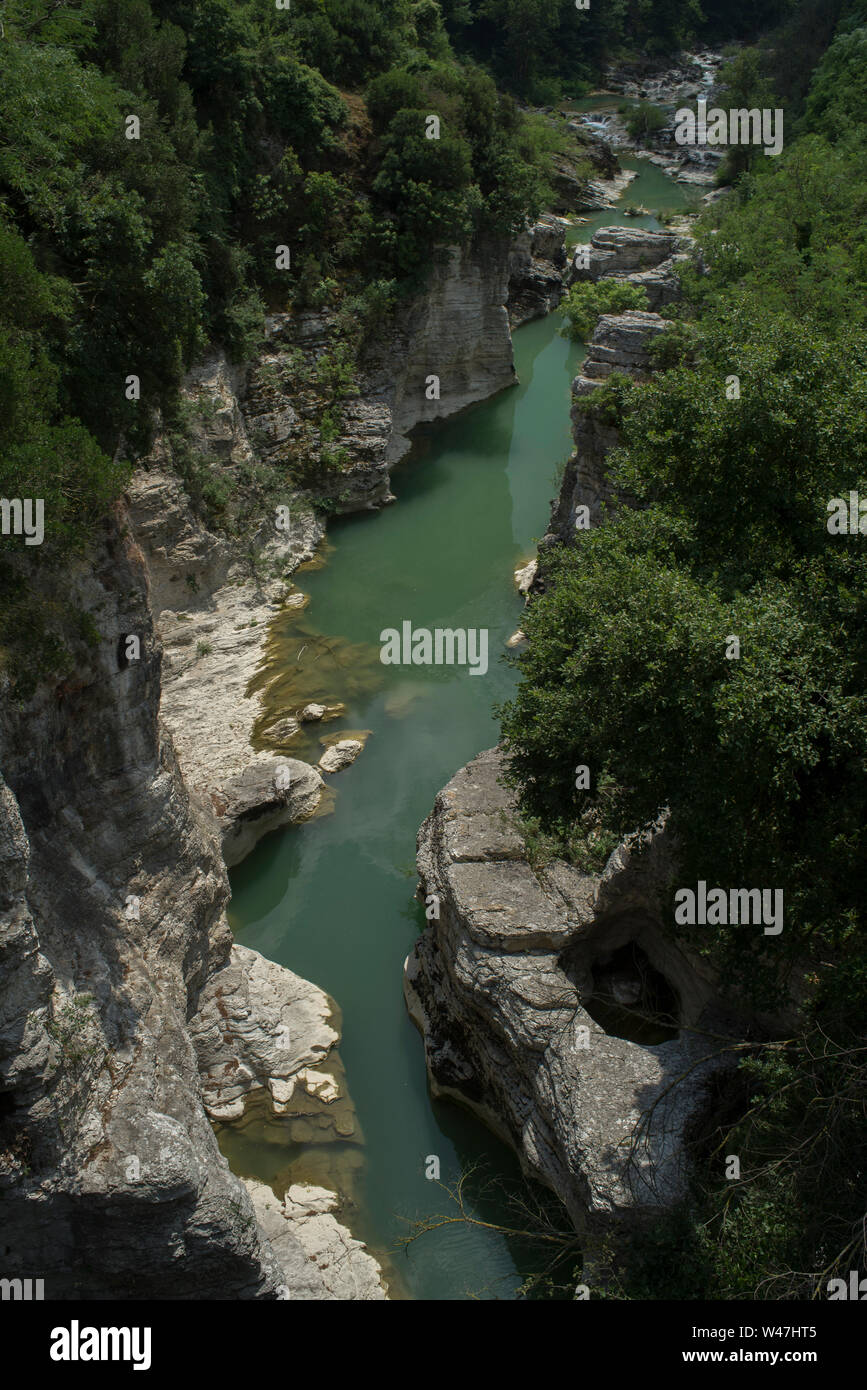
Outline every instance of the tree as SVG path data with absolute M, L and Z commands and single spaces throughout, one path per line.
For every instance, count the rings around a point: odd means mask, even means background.
M 635 139 L 645 139 L 663 129 L 667 123 L 668 119 L 664 111 L 651 103 L 642 101 L 626 113 L 625 122 L 629 134 Z
M 820 64 L 811 86 L 806 113 L 806 128 L 820 133 L 833 142 L 848 135 L 863 122 L 863 115 L 867 105 L 867 27 L 840 34 L 831 45 Z

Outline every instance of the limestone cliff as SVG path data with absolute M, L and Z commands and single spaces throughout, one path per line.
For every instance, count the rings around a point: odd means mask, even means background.
M 612 1221 L 635 1218 L 677 1199 L 684 1191 L 686 1136 L 706 1105 L 706 1084 L 721 1061 L 703 1031 L 726 1026 L 711 977 L 700 960 L 662 928 L 662 891 L 671 867 L 663 823 L 618 847 L 601 875 L 585 875 L 561 861 L 537 868 L 523 839 L 513 798 L 500 783 L 501 755 L 491 749 L 460 770 L 438 797 L 417 841 L 420 894 L 440 907 L 405 964 L 407 1008 L 423 1035 L 433 1092 L 461 1099 L 516 1149 L 527 1169 L 559 1194 L 579 1232 L 590 1242 Z M 545 584 L 544 547 L 579 543 L 578 508 L 588 508 L 590 525 L 598 524 L 612 495 L 606 459 L 619 433 L 588 406 L 602 383 L 615 370 L 646 379 L 652 368 L 647 346 L 667 324 L 656 312 L 601 315 L 573 389 L 574 456 L 568 462 L 539 563 L 515 575 L 522 592 Z M 594 235 L 584 279 L 612 275 L 643 284 L 652 273 L 678 293 L 674 259 L 685 251 L 676 235 L 609 228 Z M 647 1036 L 647 1017 L 667 1019 Z
M 546 216 L 528 228 L 513 243 L 510 254 L 509 300 L 508 304 L 510 325 L 515 327 L 534 318 L 543 316 L 557 307 L 564 293 L 564 275 L 567 265 L 567 257 L 564 245 L 567 223 L 561 218 Z
M 648 379 L 654 367 L 648 350 L 653 339 L 671 324 L 659 313 L 634 310 L 618 314 L 601 314 L 587 346 L 587 353 L 573 382 L 571 417 L 575 451 L 567 462 L 541 550 L 555 543 L 573 544 L 580 539 L 579 508 L 587 508 L 590 525 L 597 525 L 603 516 L 603 506 L 612 506 L 613 494 L 607 459 L 619 442 L 619 430 L 594 408 L 594 394 L 613 372 L 624 373 L 639 381 Z M 681 293 L 678 269 L 690 256 L 693 243 L 683 232 L 655 232 L 644 229 L 610 227 L 599 229 L 584 248 L 583 265 L 576 249 L 568 274 L 568 284 L 612 278 L 643 287 L 653 308 L 673 302 Z
M 390 412 L 390 436 L 386 452 L 387 463 L 394 464 L 409 450 L 409 433 L 420 423 L 443 418 L 516 382 L 508 313 L 510 245 L 505 240 L 454 248 L 438 251 L 424 292 L 397 313 L 388 331 L 376 339 L 364 362 L 366 396 L 385 402 Z
M 277 1113 L 291 1112 L 296 1095 L 326 1107 L 336 1091 L 331 1061 L 339 1032 L 337 1010 L 319 988 L 232 942 L 225 915 L 228 890 L 224 861 L 236 862 L 267 829 L 317 812 L 323 778 L 305 763 L 252 752 L 249 736 L 258 710 L 246 694 L 270 619 L 284 604 L 303 601 L 286 582 L 323 536 L 322 520 L 302 497 L 262 489 L 261 477 L 279 476 L 292 451 L 320 450 L 323 442 L 311 424 L 316 366 L 329 342 L 328 315 L 276 315 L 260 359 L 241 372 L 217 353 L 189 375 L 184 392 L 189 420 L 184 440 L 161 429 L 91 558 L 63 576 L 70 609 L 86 615 L 71 674 L 45 680 L 28 703 L 5 702 L 0 727 L 0 985 L 0 1202 L 5 1244 L 4 1276 L 44 1277 L 47 1298 L 384 1298 L 378 1264 L 336 1219 L 336 1194 L 296 1184 L 280 1205 L 269 1191 L 237 1180 L 220 1154 L 209 1119 L 233 1120 L 252 1093 L 266 1091 Z M 514 381 L 507 309 L 508 247 L 452 253 L 434 268 L 430 290 L 402 312 L 356 397 L 341 396 L 337 441 L 349 460 L 333 490 L 336 511 L 375 507 L 390 499 L 388 467 L 407 447 L 406 433 L 421 419 L 449 413 Z M 235 534 L 213 525 L 196 494 L 203 486 L 235 523 Z M 442 401 L 426 404 L 425 376 L 441 375 Z M 274 505 L 289 505 L 290 525 L 275 529 Z
M 694 1030 L 712 1022 L 713 981 L 700 962 L 661 930 L 660 895 L 668 864 L 664 830 L 659 828 L 617 850 L 600 876 L 585 876 L 560 860 L 534 870 L 518 826 L 513 799 L 500 783 L 501 758 L 493 749 L 478 756 L 441 791 L 417 841 L 421 896 L 438 895 L 439 917 L 429 923 L 405 965 L 405 990 L 409 1012 L 421 1031 L 433 1092 L 464 1101 L 516 1150 L 530 1173 L 554 1188 L 583 1236 L 598 1234 L 610 1221 L 636 1217 L 674 1200 L 685 1188 L 685 1133 L 702 1108 L 718 1045 Z M 668 1014 L 667 1040 L 643 1043 L 628 1040 L 648 1011 Z M 648 1119 L 635 1143 L 632 1135 L 643 1114 Z
M 548 218 L 511 247 L 499 241 L 446 250 L 432 263 L 428 285 L 381 326 L 355 372 L 354 383 L 330 397 L 318 374 L 335 340 L 334 312 L 271 315 L 262 353 L 244 369 L 233 367 L 219 351 L 190 373 L 182 390 L 187 423 L 183 442 L 162 428 L 129 487 L 130 516 L 150 572 L 152 606 L 166 654 L 161 711 L 173 736 L 185 777 L 196 799 L 219 819 L 227 863 L 236 864 L 261 836 L 279 825 L 308 818 L 324 805 L 321 774 L 297 759 L 288 759 L 289 791 L 284 795 L 274 783 L 279 764 L 272 753 L 251 749 L 251 735 L 263 706 L 249 687 L 263 657 L 270 622 L 280 610 L 306 602 L 291 580 L 299 565 L 312 558 L 325 532 L 323 506 L 338 512 L 370 511 L 392 500 L 389 470 L 409 449 L 409 431 L 423 421 L 444 417 L 515 383 L 508 305 L 520 300 L 520 320 L 546 311 L 562 294 L 564 223 Z M 322 410 L 327 403 L 333 418 L 340 469 L 323 468 Z M 214 520 L 193 493 L 204 470 L 223 510 Z M 283 724 L 288 753 L 300 710 L 288 709 Z M 278 504 L 289 513 L 281 530 L 275 526 Z M 428 378 L 436 376 L 440 385 L 428 392 Z
M 214 832 L 192 805 L 159 711 L 161 654 L 148 605 L 146 569 L 122 511 L 117 511 L 90 566 L 80 564 L 66 577 L 69 605 L 99 618 L 99 637 L 87 632 L 77 645 L 74 670 L 62 680 L 47 678 L 27 703 L 4 702 L 0 740 L 4 780 L 0 802 L 0 974 L 3 984 L 0 1023 L 0 1197 L 5 1275 L 43 1276 L 47 1298 L 211 1298 L 286 1297 L 287 1274 L 260 1230 L 248 1195 L 221 1156 L 203 1106 L 199 1062 L 188 1023 L 227 976 L 245 1000 L 247 1017 L 256 1012 L 255 978 L 233 951 L 224 911 L 229 888 Z M 283 1082 L 289 1069 L 322 1052 L 322 1024 L 308 1026 L 309 1046 L 296 1034 L 292 1059 L 276 1023 L 266 1015 L 222 1043 L 222 1067 L 262 1084 Z M 324 1286 L 313 1294 L 302 1283 L 294 1296 L 338 1297 Z M 139 637 L 140 655 L 128 660 L 126 635 Z M 298 1263 L 308 1259 L 297 1241 Z
M 641 379 L 650 375 L 651 363 L 647 350 L 650 341 L 669 325 L 660 315 L 635 310 L 620 315 L 601 315 L 588 347 L 587 355 L 572 385 L 572 421 L 575 452 L 567 462 L 543 546 L 556 542 L 570 544 L 580 539 L 581 531 L 576 529 L 580 508 L 588 508 L 590 525 L 597 525 L 603 516 L 603 505 L 612 505 L 613 491 L 608 469 L 608 455 L 619 442 L 619 430 L 591 409 L 594 395 L 607 376 L 616 371 Z
M 604 277 L 626 281 L 645 290 L 649 308 L 654 311 L 680 297 L 680 286 L 677 274 L 678 267 L 689 259 L 690 239 L 674 232 L 659 232 L 615 226 L 596 230 L 587 246 L 575 248 L 567 278 L 568 284 L 587 281 L 595 282 Z M 581 251 L 585 253 L 586 266 L 579 263 Z

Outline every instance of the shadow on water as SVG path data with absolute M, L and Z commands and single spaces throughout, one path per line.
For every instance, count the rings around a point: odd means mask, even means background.
M 415 1222 L 442 1208 L 447 1195 L 425 1176 L 428 1159 L 435 1155 L 446 1186 L 481 1164 L 466 1186 L 473 1216 L 492 1225 L 515 1226 L 511 1201 L 526 1191 L 514 1154 L 469 1111 L 429 1099 L 421 1039 L 406 1013 L 402 993 L 402 965 L 425 918 L 414 898 L 415 836 L 438 791 L 462 765 L 498 739 L 491 708 L 511 695 L 516 673 L 504 659 L 507 639 L 519 624 L 522 604 L 512 577 L 546 529 L 555 467 L 571 453 L 570 386 L 583 350 L 558 335 L 556 315 L 518 328 L 513 337 L 520 384 L 420 434 L 410 458 L 392 475 L 397 502 L 374 517 L 346 518 L 330 525 L 327 566 L 295 576 L 310 605 L 281 614 L 273 625 L 262 669 L 253 684 L 264 702 L 256 736 L 259 747 L 275 746 L 268 732 L 311 700 L 340 707 L 338 716 L 323 725 L 309 725 L 276 747 L 313 760 L 324 740 L 347 729 L 372 731 L 359 760 L 329 782 L 335 794 L 332 813 L 267 837 L 232 873 L 230 920 L 239 939 L 324 989 L 340 1006 L 344 1028 L 340 1050 L 349 1100 L 308 1106 L 290 1119 L 270 1115 L 261 1098 L 252 1102 L 243 1123 L 220 1127 L 220 1142 L 235 1171 L 258 1176 L 281 1193 L 291 1182 L 312 1181 L 343 1193 L 345 1220 L 375 1253 L 387 1252 L 402 1296 L 427 1299 L 512 1298 L 547 1257 L 515 1237 L 475 1224 L 451 1224 L 428 1232 L 403 1252 L 399 1244 Z M 466 667 L 383 666 L 379 660 L 380 632 L 408 620 L 416 627 L 484 628 L 489 634 L 489 666 L 484 675 L 472 676 Z M 609 210 L 596 225 L 623 221 Z

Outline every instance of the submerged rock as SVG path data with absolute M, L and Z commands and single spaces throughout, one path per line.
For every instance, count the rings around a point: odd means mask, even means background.
M 538 566 L 538 560 L 534 558 L 525 566 L 516 570 L 514 573 L 515 582 L 519 592 L 525 595 L 529 592 L 536 577 Z
M 343 769 L 353 763 L 363 749 L 364 745 L 362 741 L 354 739 L 342 739 L 328 747 L 320 759 L 318 766 L 323 772 L 334 773 Z
M 296 736 L 300 728 L 300 720 L 294 717 L 289 716 L 270 726 L 267 731 L 268 741 L 273 744 L 288 742 Z
M 326 713 L 326 706 L 318 703 L 309 703 L 300 712 L 298 718 L 302 723 L 319 721 L 323 719 Z

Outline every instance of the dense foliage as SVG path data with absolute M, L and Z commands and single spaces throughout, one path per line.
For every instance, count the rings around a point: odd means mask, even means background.
M 565 318 L 561 328 L 562 335 L 587 342 L 592 333 L 601 314 L 620 313 L 629 310 L 647 310 L 647 296 L 645 290 L 628 282 L 611 279 L 603 279 L 597 282 L 579 282 L 571 287 L 557 310 Z
M 691 44 L 748 38 L 800 11 L 800 0 L 651 0 L 607 0 L 580 11 L 573 0 L 444 0 L 441 6 L 448 31 L 458 45 L 481 61 L 489 61 L 498 81 L 532 100 L 555 102 L 563 92 L 574 96 L 584 84 L 595 79 L 604 63 L 621 58 L 635 59 L 674 54 Z
M 745 926 L 679 928 L 719 973 L 733 1001 L 774 1016 L 791 986 L 801 996 L 801 1024 L 790 1037 L 752 1050 L 718 1103 L 714 1130 L 699 1142 L 699 1181 L 691 1204 L 625 1250 L 611 1250 L 608 1286 L 620 1296 L 810 1297 L 820 1280 L 866 1265 L 863 1232 L 867 1073 L 861 1040 L 867 995 L 867 903 L 862 886 L 867 839 L 867 564 L 865 535 L 828 533 L 828 502 L 854 492 L 867 500 L 867 301 L 865 111 L 860 55 L 867 37 L 854 7 L 816 68 L 799 133 L 778 161 L 758 160 L 699 229 L 704 269 L 689 276 L 681 320 L 656 348 L 662 370 L 651 383 L 633 386 L 621 378 L 600 390 L 596 410 L 621 428 L 621 446 L 610 460 L 620 503 L 602 525 L 545 559 L 549 583 L 521 624 L 529 637 L 517 694 L 501 713 L 512 773 L 534 832 L 547 829 L 578 860 L 576 834 L 584 825 L 623 836 L 667 810 L 677 857 L 667 919 L 673 924 L 674 887 L 697 884 L 783 888 L 786 926 L 778 938 Z M 726 1182 L 720 1154 L 739 1154 L 743 1178 Z M 574 767 L 589 764 L 592 787 L 576 792 Z M 745 53 L 740 70 L 755 68 L 754 55 Z
M 696 0 L 617 0 L 588 15 L 566 0 L 295 0 L 285 9 L 257 0 L 1 0 L 0 13 L 0 255 L 11 292 L 0 307 L 4 413 L 0 431 L 0 496 L 43 498 L 47 533 L 38 560 L 44 571 L 86 543 L 148 438 L 157 407 L 174 430 L 183 464 L 183 423 L 177 393 L 182 374 L 210 343 L 219 343 L 239 362 L 254 354 L 267 308 L 337 308 L 344 336 L 334 367 L 345 375 L 364 334 L 399 296 L 417 289 L 440 245 L 484 233 L 508 236 L 548 201 L 548 170 L 558 140 L 544 124 L 520 111 L 513 97 L 552 96 L 593 76 L 617 52 L 670 51 L 703 24 Z M 0 655 L 10 653 L 22 631 L 42 629 L 47 613 L 24 576 L 35 557 L 13 540 L 0 558 Z M 218 507 L 220 488 L 195 464 L 183 469 L 193 495 Z M 36 642 L 29 644 L 30 678 L 43 665 Z M 290 247 L 291 266 L 277 267 L 279 246 Z M 431 117 L 440 120 L 439 139 L 429 139 Z
M 3 354 L 9 354 L 0 493 L 45 496 L 52 538 L 85 534 L 123 477 L 122 461 L 142 448 L 157 404 L 170 411 L 180 375 L 208 342 L 220 342 L 239 360 L 256 347 L 265 308 L 359 300 L 356 322 L 364 324 L 367 287 L 376 284 L 375 301 L 418 285 L 438 244 L 485 231 L 509 233 L 545 202 L 548 142 L 493 81 L 526 97 L 534 83 L 590 78 L 618 51 L 672 50 L 682 38 L 706 29 L 696 0 L 618 0 L 589 16 L 568 0 L 298 0 L 285 10 L 254 0 L 4 0 L 0 9 L 0 232 L 18 286 L 0 313 Z M 782 0 L 766 0 L 742 20 L 777 19 Z M 51 493 L 41 474 L 58 451 L 62 456 Z M 288 274 L 275 264 L 277 245 L 292 248 Z M 441 120 L 441 139 L 426 139 L 426 121 L 434 114 Z M 125 387 L 130 374 L 140 380 L 141 403 Z M 46 448 L 54 430 L 66 443 Z
M 261 336 L 265 309 L 341 307 L 344 345 L 328 362 L 345 377 L 366 328 L 377 323 L 397 295 L 417 289 L 438 246 L 477 234 L 508 235 L 541 207 L 545 194 L 546 148 L 531 124 L 472 59 L 456 60 L 436 3 L 295 0 L 289 10 L 246 0 L 4 0 L 0 8 L 0 261 L 5 292 L 0 310 L 3 418 L 0 424 L 0 496 L 43 499 L 47 532 L 37 555 L 43 572 L 85 546 L 148 438 L 158 407 L 171 427 L 183 433 L 177 392 L 183 373 L 210 342 L 220 344 L 237 360 L 250 359 Z M 26 576 L 36 556 L 17 538 L 4 538 L 0 572 L 0 654 L 23 653 L 30 683 L 39 668 L 57 671 L 57 641 L 20 643 L 21 633 L 41 629 L 49 615 Z M 215 499 L 215 488 L 188 468 L 184 475 L 198 497 Z M 290 248 L 290 269 L 277 267 L 278 247 Z M 440 139 L 426 138 L 431 116 L 441 120 Z

